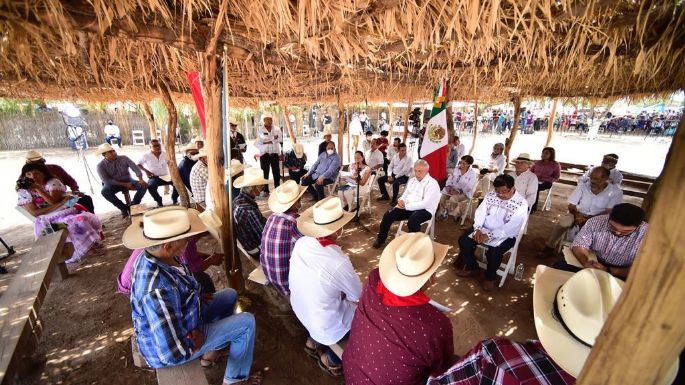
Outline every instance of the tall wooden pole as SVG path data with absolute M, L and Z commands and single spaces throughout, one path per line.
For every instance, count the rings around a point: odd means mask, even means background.
M 350 131 L 348 128 L 347 133 L 347 157 L 351 164 L 352 162 L 352 157 L 351 159 L 350 154 L 351 144 L 352 144 Z M 349 119 L 350 119 L 347 106 L 345 106 L 345 113 L 344 118 L 346 124 Z M 355 147 L 355 151 L 357 150 Z
M 344 128 L 345 124 L 344 118 L 343 107 L 341 101 L 340 91 L 338 91 L 337 96 L 337 108 L 339 124 L 338 131 L 338 139 L 337 150 L 344 164 L 343 155 Z M 348 158 L 349 160 L 349 155 Z
M 408 133 L 409 121 L 409 117 L 412 107 L 413 99 L 409 99 L 408 103 L 407 108 L 405 111 L 404 120 L 404 129 L 402 142 L 406 144 Z
M 166 83 L 160 82 L 158 86 L 164 105 L 168 112 L 168 128 L 165 133 L 164 143 L 167 155 L 167 163 L 173 185 L 179 195 L 181 203 L 184 207 L 190 207 L 190 202 L 188 192 L 179 172 L 175 156 L 175 144 L 177 120 L 177 111 Z M 154 123 L 154 119 L 151 121 Z
M 621 298 L 609 316 L 597 340 L 578 379 L 577 385 L 660 384 L 666 378 L 671 365 L 685 347 L 685 319 L 682 315 L 682 306 L 685 301 L 685 253 L 682 246 L 685 242 L 685 194 L 682 183 L 685 178 L 685 168 L 681 167 L 685 160 L 685 116 L 682 116 L 668 154 L 671 158 L 664 168 L 662 184 L 656 194 L 655 204 L 648 231 L 629 276 Z
M 446 96 L 445 100 L 446 104 L 446 118 L 448 138 L 448 146 L 447 157 L 449 157 L 450 150 L 452 146 L 454 135 L 454 122 L 452 113 L 451 100 L 450 82 L 448 79 L 446 82 Z
M 394 117 L 393 110 L 392 102 L 388 102 L 388 123 L 390 127 L 389 137 L 392 138 L 394 137 L 394 129 L 395 129 L 393 117 Z
M 474 123 L 472 143 L 471 147 L 469 151 L 469 155 L 472 155 L 475 148 L 476 141 L 477 137 L 477 130 L 478 110 L 478 99 L 476 99 L 474 103 Z
M 289 118 L 288 113 L 288 105 L 283 103 L 279 103 L 279 105 L 282 111 L 283 111 L 283 115 L 285 122 L 286 127 L 291 140 L 291 143 L 294 145 L 296 142 L 296 136 L 291 127 Z
M 554 98 L 553 101 L 551 112 L 549 117 L 547 131 L 547 138 L 544 147 L 548 147 L 550 144 L 552 139 L 554 126 L 554 122 L 557 108 L 558 98 Z
M 144 104 L 143 102 L 143 111 L 148 121 L 150 134 L 151 139 L 158 139 L 157 133 L 157 129 L 153 113 L 151 108 L 149 104 L 149 102 L 145 102 Z
M 504 152 L 506 159 L 507 165 L 509 161 L 510 150 L 513 144 L 515 138 L 518 131 L 520 116 L 521 103 L 521 99 L 519 95 L 518 95 L 513 98 L 514 108 L 514 122 L 508 139 L 505 144 L 505 148 Z

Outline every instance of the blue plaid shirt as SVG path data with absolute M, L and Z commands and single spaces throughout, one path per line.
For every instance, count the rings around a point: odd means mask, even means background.
M 233 202 L 234 230 L 237 238 L 247 252 L 260 247 L 263 229 L 266 220 L 261 213 L 257 204 L 254 199 L 249 195 L 241 192 Z
M 143 253 L 134 266 L 131 294 L 132 319 L 140 350 L 151 368 L 159 368 L 182 363 L 192 356 L 194 346 L 188 334 L 201 324 L 199 285 L 185 265 L 183 269 L 185 273 L 165 263 L 159 262 L 151 255 Z

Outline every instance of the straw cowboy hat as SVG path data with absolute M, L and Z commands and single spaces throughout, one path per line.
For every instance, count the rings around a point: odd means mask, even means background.
M 318 202 L 314 205 L 303 212 L 297 220 L 297 228 L 303 235 L 313 237 L 324 237 L 336 232 L 351 220 L 355 214 L 343 210 L 340 199 L 337 197 L 328 197 Z
M 270 194 L 268 201 L 268 205 L 272 212 L 277 213 L 282 213 L 288 210 L 293 204 L 299 200 L 306 190 L 307 186 L 301 186 L 292 180 L 288 180 L 275 189 L 272 194 Z
M 237 188 L 241 188 L 251 186 L 258 186 L 268 184 L 268 180 L 263 177 L 263 171 L 261 168 L 253 167 L 243 169 L 244 174 L 236 179 L 233 185 Z
M 30 162 L 37 161 L 43 159 L 42 154 L 35 150 L 30 150 L 26 153 L 25 158 L 27 162 Z
M 192 159 L 196 161 L 200 159 L 202 157 L 206 157 L 208 156 L 207 151 L 204 147 L 203 148 L 199 150 L 197 154 L 192 156 Z
M 262 121 L 263 121 L 268 118 L 274 119 L 273 118 L 272 114 L 267 112 L 262 115 Z
M 204 142 L 206 140 L 201 136 L 199 135 L 194 138 L 193 137 L 192 143 L 200 142 Z
M 330 129 L 327 128 L 323 130 L 322 136 L 326 136 L 327 135 L 332 136 L 332 133 Z
M 181 147 L 181 151 L 185 153 L 186 152 L 190 150 L 198 150 L 197 145 L 198 144 L 194 143 L 194 142 Z
M 238 123 L 236 119 L 231 117 L 229 120 L 229 125 L 236 126 L 238 125 Z
M 110 144 L 106 143 L 99 145 L 96 151 L 96 154 L 99 155 L 103 154 L 110 151 L 114 151 L 114 149 Z
M 300 143 L 296 143 L 295 145 L 294 143 L 293 150 L 295 155 L 297 159 L 301 159 L 304 155 L 304 146 Z
M 429 279 L 443 261 L 448 251 L 448 246 L 431 241 L 428 235 L 421 233 L 406 233 L 396 238 L 386 246 L 382 253 L 379 264 L 379 271 L 381 280 L 388 290 L 399 296 L 408 296 L 417 292 Z
M 529 153 L 520 153 L 518 157 L 514 159 L 514 162 L 521 161 L 531 162 L 531 159 Z
M 170 206 L 151 210 L 143 214 L 142 217 L 133 219 L 132 223 L 125 231 L 122 237 L 122 242 L 127 248 L 132 249 L 145 248 L 170 242 L 185 238 L 207 231 L 207 228 L 198 215 L 200 213 L 196 210 L 178 206 Z
M 206 227 L 208 231 L 213 238 L 218 241 L 221 246 L 222 241 L 220 234 L 220 230 L 222 223 L 221 219 L 218 216 L 213 210 L 209 209 L 198 215 L 200 219 Z
M 578 377 L 593 346 L 609 314 L 621 295 L 625 284 L 624 282 L 601 270 L 588 268 L 575 273 L 559 270 L 542 265 L 537 265 L 533 297 L 534 314 L 536 330 L 540 341 L 551 358 L 563 369 L 574 377 Z M 676 359 L 670 378 L 665 384 L 670 384 L 675 378 L 678 360 Z
M 230 165 L 230 176 L 232 177 L 238 174 L 244 170 L 245 166 L 237 159 L 232 159 Z

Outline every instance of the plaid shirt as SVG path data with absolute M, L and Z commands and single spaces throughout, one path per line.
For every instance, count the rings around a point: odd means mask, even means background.
M 260 261 L 263 270 L 268 280 L 272 284 L 284 295 L 289 296 L 290 292 L 288 282 L 289 269 L 291 253 L 297 239 L 303 236 L 297 229 L 296 219 L 298 215 L 295 213 L 287 213 L 273 213 L 268 219 L 265 225 L 261 245 Z
M 253 198 L 246 194 L 241 192 L 236 198 L 233 203 L 233 212 L 235 224 L 235 235 L 247 252 L 260 247 L 263 229 L 266 220 L 261 213 L 258 206 Z
M 188 335 L 202 323 L 200 307 L 199 286 L 187 268 L 183 267 L 185 272 L 159 261 L 145 252 L 137 259 L 134 268 L 130 300 L 132 309 L 132 320 L 140 351 L 150 366 L 156 368 L 176 365 L 190 358 L 193 353 L 193 344 Z
M 197 161 L 191 170 L 189 178 L 190 180 L 191 190 L 193 197 L 196 202 L 205 202 L 206 187 L 208 180 L 208 167 L 201 161 Z
M 558 366 L 546 353 L 539 341 L 528 341 L 524 343 L 518 343 L 500 338 L 494 338 L 481 341 L 465 356 L 439 377 L 430 377 L 427 385 L 570 385 L 575 383 L 575 379 Z
M 648 224 L 643 221 L 634 232 L 625 236 L 617 236 L 610 231 L 608 225 L 609 215 L 600 215 L 589 219 L 574 239 L 572 247 L 579 247 L 590 250 L 595 252 L 599 261 L 604 264 L 617 267 L 624 267 L 631 266 L 648 229 Z

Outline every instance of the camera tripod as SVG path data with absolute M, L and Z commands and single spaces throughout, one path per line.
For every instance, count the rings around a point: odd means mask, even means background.
M 80 138 L 85 134 L 82 134 L 77 140 L 76 144 L 77 152 L 77 159 L 79 163 L 82 163 L 85 169 L 90 189 L 91 195 L 94 194 L 93 181 L 100 183 L 98 179 L 94 173 L 89 166 L 84 152 L 82 143 Z

